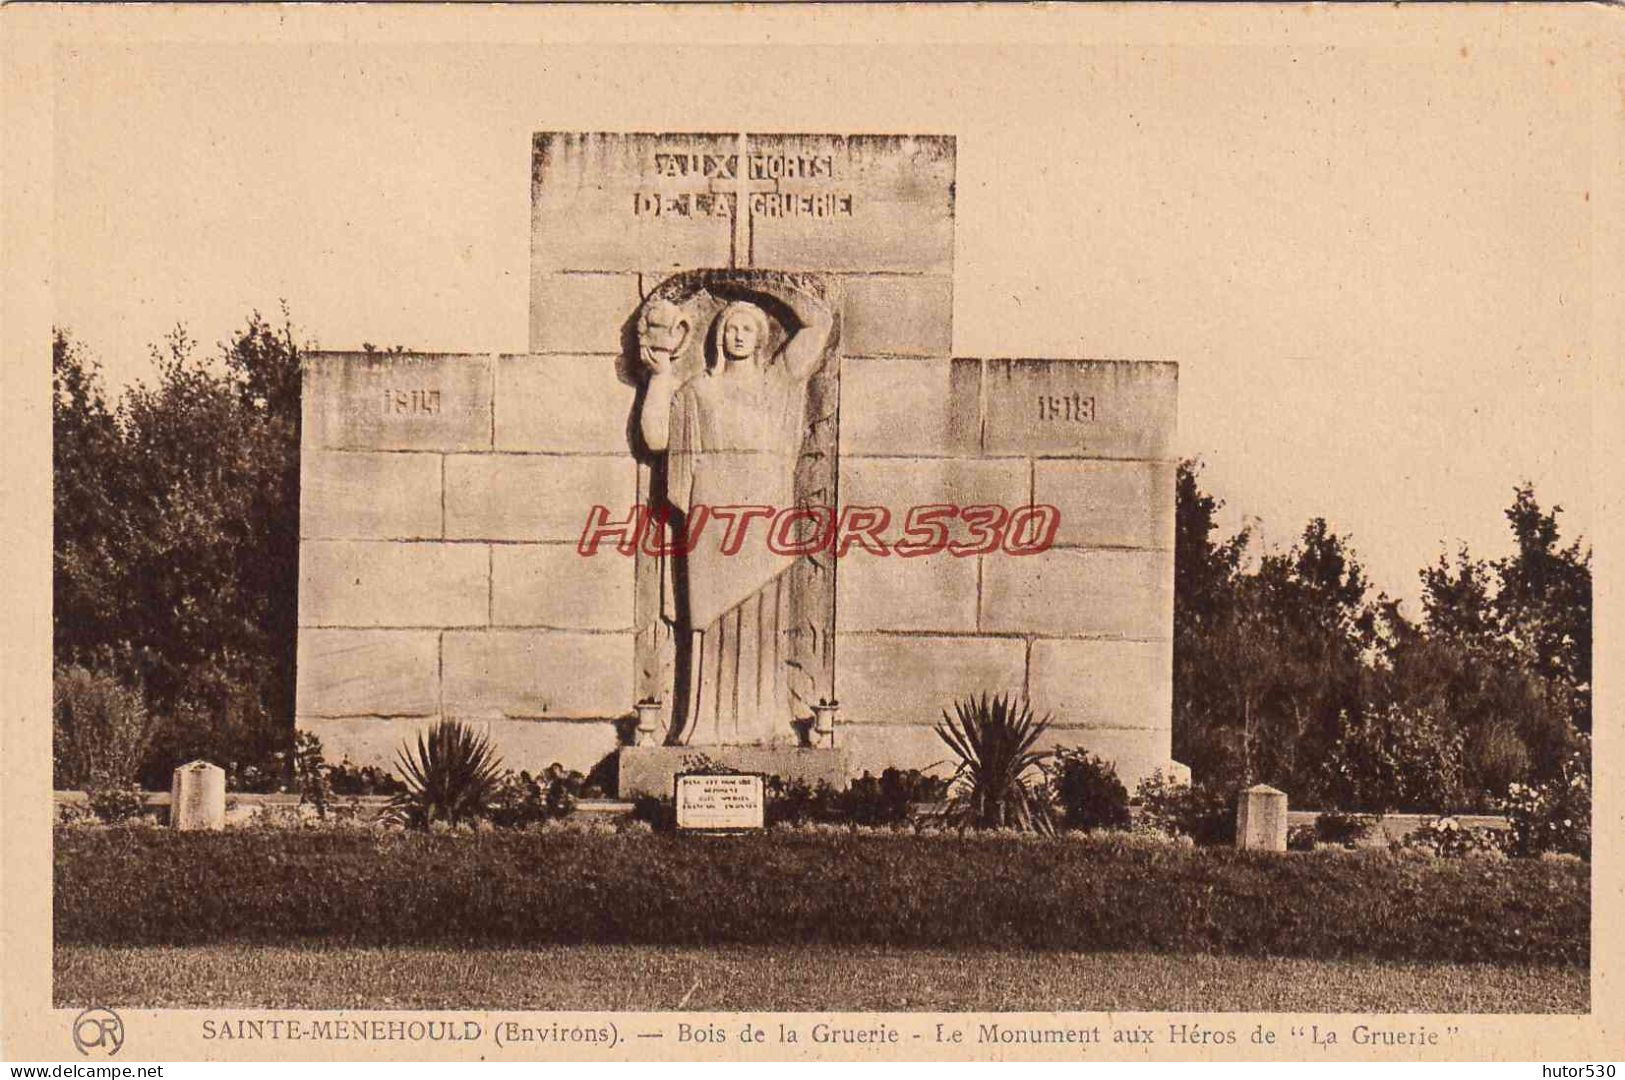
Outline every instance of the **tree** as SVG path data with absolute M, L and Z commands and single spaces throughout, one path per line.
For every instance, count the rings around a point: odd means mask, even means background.
M 1351 545 L 1320 518 L 1311 520 L 1289 552 L 1264 554 L 1253 571 L 1242 569 L 1248 535 L 1215 540 L 1218 500 L 1200 490 L 1197 463 L 1182 463 L 1177 484 L 1174 655 L 1174 751 L 1198 779 L 1229 785 L 1264 781 L 1287 790 L 1296 801 L 1370 810 L 1398 807 L 1438 810 L 1491 809 L 1513 783 L 1543 782 L 1556 777 L 1590 726 L 1591 552 L 1579 541 L 1564 544 L 1557 525 L 1558 507 L 1544 512 L 1528 484 L 1519 486 L 1506 514 L 1516 542 L 1515 554 L 1494 562 L 1475 558 L 1466 548 L 1422 570 L 1422 619 L 1413 622 L 1390 597 L 1375 595 Z
M 1446 719 L 1431 711 L 1408 712 L 1392 704 L 1360 715 L 1341 714 L 1337 738 L 1325 760 L 1330 805 L 1383 813 L 1392 811 L 1437 813 L 1460 812 L 1472 798 L 1465 779 L 1466 761 L 1461 732 Z
M 1421 571 L 1423 619 L 1413 625 L 1395 610 L 1386 614 L 1370 700 L 1406 713 L 1435 715 L 1461 735 L 1465 760 L 1464 786 L 1471 802 L 1488 807 L 1513 785 L 1554 778 L 1590 723 L 1590 666 L 1591 618 L 1590 553 L 1579 541 L 1561 546 L 1556 519 L 1559 509 L 1542 513 L 1530 485 L 1522 484 L 1506 513 L 1517 544 L 1515 554 L 1497 561 L 1478 559 L 1464 546 Z
M 255 313 L 209 362 L 182 329 L 152 353 L 157 380 L 132 386 L 116 410 L 108 410 L 91 365 L 62 333 L 52 347 L 56 375 L 57 591 L 56 638 L 59 662 L 83 660 L 104 671 L 116 651 L 162 724 L 142 780 L 162 786 L 172 765 L 190 756 L 206 756 L 228 767 L 265 773 L 291 743 L 298 559 L 299 352 L 287 314 L 278 328 Z
M 1591 551 L 1577 539 L 1566 547 L 1559 546 L 1558 505 L 1550 513 L 1542 512 L 1529 482 L 1516 487 L 1514 500 L 1505 513 L 1516 539 L 1516 553 L 1493 564 L 1499 584 L 1493 607 L 1494 616 L 1519 653 L 1530 663 L 1538 675 L 1571 700 L 1577 730 L 1591 733 L 1592 607 Z
M 1185 459 L 1178 464 L 1176 475 L 1175 539 L 1175 582 L 1176 630 L 1181 621 L 1188 627 L 1200 626 L 1221 611 L 1232 596 L 1234 584 L 1250 538 L 1250 530 L 1244 529 L 1227 539 L 1216 541 L 1217 513 L 1224 505 L 1222 501 L 1203 491 L 1198 482 L 1203 466 L 1199 459 Z
M 1193 779 L 1242 786 L 1257 782 L 1276 770 L 1265 768 L 1266 734 L 1283 692 L 1283 677 L 1295 660 L 1285 626 L 1274 618 L 1258 577 L 1244 574 L 1234 582 L 1234 592 L 1222 610 L 1188 641 L 1191 664 L 1185 674 L 1201 687 L 1202 711 L 1191 718 L 1201 728 L 1198 744 L 1206 752 L 1199 775 L 1193 765 Z M 1279 784 L 1289 783 L 1276 774 L 1268 778 Z
M 1259 772 L 1265 781 L 1295 793 L 1299 799 L 1322 801 L 1324 774 L 1320 766 L 1338 739 L 1342 717 L 1363 712 L 1362 686 L 1366 672 L 1365 655 L 1373 639 L 1377 605 L 1368 600 L 1369 582 L 1349 542 L 1333 531 L 1324 518 L 1311 519 L 1289 553 L 1263 557 L 1257 575 L 1262 621 L 1280 642 L 1271 663 L 1274 677 Z
M 98 364 L 60 328 L 53 335 L 54 520 L 53 575 L 53 649 L 58 665 L 85 661 L 100 651 L 104 656 L 120 642 L 123 610 L 120 600 L 125 574 L 121 554 L 124 544 L 123 517 L 128 481 L 119 426 L 106 401 Z
M 1368 579 L 1347 542 L 1322 519 L 1312 520 L 1290 552 L 1264 555 L 1253 573 L 1241 569 L 1250 536 L 1246 529 L 1224 540 L 1215 540 L 1218 500 L 1200 490 L 1198 462 L 1182 462 L 1176 484 L 1174 664 L 1174 756 L 1191 764 L 1196 779 L 1232 784 L 1266 781 L 1292 792 L 1296 799 L 1312 798 L 1327 783 L 1319 762 L 1338 737 L 1340 714 L 1359 711 L 1365 652 L 1375 632 L 1375 606 L 1367 600 Z
M 1219 653 L 1235 644 L 1227 630 L 1237 618 L 1237 583 L 1240 566 L 1249 538 L 1246 530 L 1226 539 L 1216 541 L 1217 513 L 1224 503 L 1201 490 L 1198 480 L 1203 465 L 1196 459 L 1181 461 L 1176 472 L 1173 698 L 1173 751 L 1175 759 L 1191 763 L 1197 780 L 1212 774 L 1227 775 L 1235 771 L 1236 746 L 1222 732 L 1227 704 L 1209 676 L 1226 665 Z

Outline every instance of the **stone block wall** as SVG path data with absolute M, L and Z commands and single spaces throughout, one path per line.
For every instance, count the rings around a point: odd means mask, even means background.
M 616 745 L 615 720 L 628 712 L 633 698 L 632 578 L 629 559 L 581 559 L 574 548 L 590 504 L 627 508 L 634 500 L 638 468 L 626 452 L 624 429 L 633 393 L 600 356 L 396 355 L 325 353 L 312 355 L 305 365 L 301 500 L 301 562 L 297 724 L 320 735 L 330 760 L 388 763 L 403 741 L 436 717 L 455 717 L 487 725 L 511 766 L 535 768 L 556 761 L 586 769 Z
M 896 540 L 907 507 L 938 503 L 1056 506 L 1060 520 L 1052 549 L 1036 554 L 935 555 L 908 559 L 851 550 L 838 574 L 836 682 L 846 725 L 841 734 L 859 769 L 894 763 L 921 766 L 943 761 L 948 751 L 930 729 L 956 699 L 982 692 L 1019 692 L 1055 719 L 1049 742 L 1083 747 L 1115 761 L 1126 783 L 1170 765 L 1174 506 L 1177 369 L 1173 364 L 1030 359 L 847 357 L 843 372 L 840 498 L 844 506 L 887 506 L 894 520 L 885 537 Z
M 615 725 L 634 701 L 634 563 L 607 551 L 586 560 L 575 549 L 588 508 L 598 503 L 619 512 L 637 499 L 638 471 L 623 434 L 634 391 L 617 377 L 613 355 L 391 356 L 329 353 L 310 357 L 305 374 L 298 724 L 321 735 L 331 757 L 383 763 L 416 727 L 442 715 L 487 723 L 512 764 L 588 767 L 616 745 Z M 1060 513 L 1054 547 L 1036 555 L 881 557 L 853 547 L 837 576 L 836 686 L 846 722 L 840 737 L 858 768 L 933 764 L 944 752 L 931 727 L 956 698 L 981 691 L 1022 693 L 1055 718 L 1052 741 L 1082 746 L 1115 760 L 1128 781 L 1167 764 L 1170 751 L 1175 368 L 1169 364 L 848 356 L 843 360 L 841 505 L 887 507 L 894 520 L 882 536 L 895 542 L 909 507 L 932 504 L 1056 505 Z M 1066 419 L 1073 397 L 1092 404 L 1092 419 Z

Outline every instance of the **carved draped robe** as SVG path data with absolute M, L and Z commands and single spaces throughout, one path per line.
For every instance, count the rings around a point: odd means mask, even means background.
M 723 550 L 728 521 L 714 517 L 701 527 L 685 557 L 686 604 L 673 604 L 674 589 L 666 590 L 667 617 L 687 639 L 688 680 L 680 742 L 689 745 L 752 745 L 793 741 L 792 716 L 784 662 L 789 658 L 790 572 L 796 557 L 774 554 L 766 544 L 771 517 L 751 518 L 742 546 L 731 555 Z M 763 369 L 704 373 L 690 380 L 673 395 L 667 452 L 667 498 L 684 516 L 692 535 L 696 507 L 763 506 L 775 511 L 794 505 L 794 469 L 804 431 L 805 384 L 791 376 L 782 362 L 770 362 Z

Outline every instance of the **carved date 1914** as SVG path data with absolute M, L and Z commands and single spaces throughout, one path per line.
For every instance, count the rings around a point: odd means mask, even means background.
M 388 388 L 383 391 L 383 410 L 386 415 L 438 415 L 441 411 L 441 390 L 414 389 L 410 390 Z
M 1094 396 L 1085 396 L 1075 392 L 1067 395 L 1039 395 L 1037 399 L 1038 403 L 1038 420 L 1045 421 L 1093 422 L 1096 418 L 1096 400 Z

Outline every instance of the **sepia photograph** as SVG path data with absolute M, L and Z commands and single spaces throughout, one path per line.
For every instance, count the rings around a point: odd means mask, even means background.
M 17 562 L 6 709 L 7 853 L 7 930 L 41 978 L 7 1021 L 8 1057 L 244 1060 L 391 1054 L 463 1058 L 1095 1057 L 1620 1058 L 1625 1039 L 1600 1024 L 1618 890 L 1618 714 L 1594 696 L 1594 567 L 1606 562 L 1618 372 L 1620 37 L 1600 9 L 1036 8 L 729 7 L 199 10 L 8 7 L 8 82 L 36 76 L 7 127 L 50 165 L 44 186 L 7 179 L 7 236 L 38 231 L 29 320 L 6 329 L 7 407 L 19 416 Z

